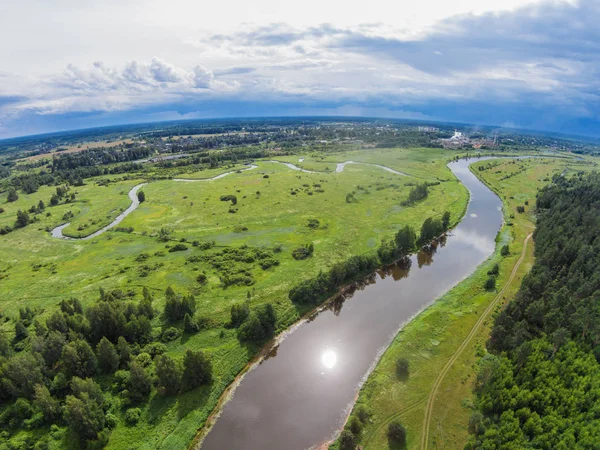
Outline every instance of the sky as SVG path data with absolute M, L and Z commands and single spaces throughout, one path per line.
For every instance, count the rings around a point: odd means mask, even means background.
M 270 0 L 205 2 L 196 0 L 1 0 L 0 5 L 0 138 L 54 131 L 129 123 L 202 118 L 316 115 L 381 117 L 472 123 L 595 136 L 600 136 L 600 0 L 395 0 L 371 0 L 367 2 L 309 0 L 297 1 Z

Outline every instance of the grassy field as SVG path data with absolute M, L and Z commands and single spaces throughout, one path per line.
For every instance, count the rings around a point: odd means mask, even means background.
M 122 144 L 130 144 L 134 141 L 131 139 L 120 139 L 122 140 L 106 141 L 87 141 L 79 144 L 59 147 L 61 151 L 53 151 L 49 153 L 45 153 L 34 155 L 24 158 L 18 161 L 27 161 L 25 162 L 37 161 L 41 159 L 46 159 L 51 160 L 54 155 L 80 152 L 92 148 L 109 148 L 116 147 Z
M 127 427 L 121 419 L 111 434 L 108 448 L 185 448 L 211 412 L 220 395 L 253 356 L 253 350 L 239 344 L 234 330 L 224 329 L 231 305 L 250 299 L 251 306 L 272 301 L 277 313 L 279 330 L 284 330 L 304 313 L 287 299 L 288 290 L 299 281 L 312 276 L 349 256 L 374 250 L 383 238 L 389 238 L 402 225 L 409 224 L 418 229 L 425 218 L 451 210 L 453 223 L 460 219 L 467 201 L 467 191 L 454 177 L 445 165 L 453 153 L 432 149 L 391 149 L 330 154 L 322 161 L 308 155 L 300 157 L 307 168 L 324 172 L 311 174 L 294 171 L 280 164 L 258 160 L 256 169 L 233 174 L 215 181 L 181 182 L 170 180 L 151 181 L 145 188 L 146 201 L 121 223 L 119 227 L 134 228 L 132 233 L 111 231 L 88 241 L 68 241 L 52 238 L 48 230 L 61 223 L 71 222 L 65 233 L 73 236 L 90 234 L 108 223 L 129 205 L 127 191 L 144 180 L 138 178 L 106 177 L 86 180 L 86 186 L 70 188 L 76 196 L 75 202 L 51 207 L 36 216 L 39 221 L 0 237 L 0 287 L 5 294 L 0 300 L 0 309 L 4 315 L 15 317 L 22 306 L 38 307 L 38 317 L 46 318 L 63 298 L 77 297 L 85 305 L 97 300 L 99 288 L 122 290 L 133 299 L 140 299 L 142 287 L 147 287 L 155 293 L 155 308 L 162 311 L 164 290 L 170 285 L 179 293 L 195 295 L 198 306 L 197 315 L 211 318 L 211 328 L 167 344 L 170 355 L 180 356 L 188 349 L 203 349 L 213 362 L 215 383 L 174 398 L 164 398 L 155 394 L 142 407 L 142 420 L 134 427 Z M 280 245 L 282 252 L 273 254 L 280 264 L 265 270 L 249 262 L 241 267 L 252 276 L 252 285 L 223 287 L 219 272 L 208 261 L 227 246 L 238 248 L 245 246 L 269 249 Z M 19 201 L 8 203 L 3 195 L 0 200 L 5 212 L 0 215 L 0 226 L 13 225 L 18 209 L 27 209 L 42 200 L 48 205 L 55 188 L 43 187 L 31 195 L 20 194 Z M 412 207 L 400 207 L 414 183 L 424 180 L 442 182 L 430 188 L 428 198 Z M 369 165 L 347 165 L 343 173 L 333 173 L 336 163 L 350 160 L 384 165 L 414 176 L 400 176 Z M 311 258 L 299 262 L 290 256 L 293 248 L 313 242 L 315 250 Z M 191 178 L 207 178 L 229 170 L 224 168 L 185 174 Z M 190 244 L 194 241 L 216 243 L 216 247 L 204 251 Z M 67 446 L 69 437 L 61 434 L 52 444 L 56 448 Z M 157 335 L 166 326 L 159 316 L 152 323 Z M 183 241 L 187 247 L 186 251 L 168 252 L 169 248 Z M 160 242 L 156 237 L 162 229 L 170 232 L 168 241 Z M 0 331 L 12 333 L 15 324 L 8 322 L 0 326 Z M 196 280 L 199 273 L 207 274 L 208 284 L 199 284 Z M 224 195 L 236 195 L 237 203 L 219 200 Z M 24 431 L 12 438 L 15 442 L 31 433 Z M 318 220 L 318 226 L 308 227 L 309 220 Z M 63 218 L 70 211 L 73 217 Z
M 506 222 L 498 237 L 496 252 L 468 278 L 444 295 L 403 329 L 394 340 L 361 390 L 355 409 L 364 405 L 371 415 L 360 436 L 360 444 L 366 449 L 391 448 L 387 438 L 387 425 L 397 419 L 407 428 L 407 448 L 441 448 L 454 449 L 463 448 L 468 436 L 467 425 L 471 410 L 471 391 L 476 361 L 485 351 L 485 344 L 492 322 L 491 318 L 482 322 L 461 353 L 457 352 L 486 308 L 496 299 L 500 290 L 507 286 L 498 300 L 498 308 L 513 297 L 533 261 L 533 241 L 529 242 L 522 262 L 515 273 L 514 279 L 508 284 L 511 273 L 523 251 L 525 237 L 533 231 L 535 219 L 532 212 L 537 190 L 549 182 L 554 174 L 569 174 L 595 167 L 590 160 L 582 161 L 551 159 L 530 159 L 526 160 L 494 160 L 475 163 L 471 169 L 503 199 Z M 496 292 L 488 292 L 483 289 L 488 270 L 496 262 L 501 268 Z M 410 376 L 404 381 L 396 376 L 395 363 L 399 357 L 408 358 L 410 365 Z M 437 393 L 429 403 L 431 407 L 428 438 L 423 442 L 424 419 L 432 387 L 437 380 L 439 385 Z M 510 244 L 511 254 L 507 257 L 500 256 L 499 249 L 506 243 Z M 456 358 L 443 378 L 438 375 L 451 358 Z M 525 206 L 525 213 L 516 213 L 516 206 Z

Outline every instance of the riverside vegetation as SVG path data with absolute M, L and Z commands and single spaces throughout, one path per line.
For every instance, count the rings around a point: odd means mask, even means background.
M 535 203 L 538 214 L 537 226 L 534 234 L 536 260 L 515 298 L 496 318 L 487 345 L 490 352 L 478 362 L 478 371 L 474 386 L 476 396 L 475 409 L 469 420 L 470 439 L 467 448 L 564 448 L 574 449 L 595 448 L 600 440 L 600 305 L 599 300 L 600 288 L 599 273 L 600 177 L 595 174 L 570 177 L 555 176 L 552 184 L 541 190 Z
M 496 253 L 469 277 L 447 293 L 404 327 L 386 351 L 361 390 L 357 402 L 339 439 L 330 447 L 346 449 L 359 444 L 366 449 L 393 448 L 463 448 L 471 438 L 476 448 L 484 441 L 483 434 L 490 427 L 488 444 L 492 449 L 504 431 L 498 433 L 498 415 L 489 411 L 485 417 L 479 410 L 477 398 L 473 398 L 472 390 L 478 377 L 476 363 L 486 352 L 485 344 L 491 330 L 492 321 L 488 319 L 474 329 L 477 320 L 494 300 L 499 302 L 494 309 L 497 313 L 501 305 L 510 301 L 518 290 L 520 281 L 533 265 L 532 245 L 524 247 L 525 238 L 532 232 L 535 218 L 535 200 L 538 189 L 552 182 L 552 178 L 561 175 L 566 179 L 578 179 L 579 174 L 593 170 L 596 164 L 591 160 L 583 161 L 552 159 L 518 160 L 498 159 L 476 162 L 470 169 L 501 197 L 504 204 L 505 224 L 498 237 Z M 440 383 L 432 404 L 429 437 L 423 443 L 424 419 L 430 394 L 435 381 Z M 444 378 L 437 380 L 442 367 L 455 358 Z M 475 332 L 462 351 L 456 353 L 473 328 Z M 495 288 L 487 291 L 486 286 L 489 277 L 495 278 Z M 469 438 L 469 431 L 477 429 L 476 437 Z M 515 266 L 524 254 L 523 264 Z M 524 212 L 518 213 L 518 206 L 523 206 Z
M 51 177 L 26 192 L 18 180 L 6 179 L 0 225 L 11 227 L 11 232 L 0 237 L 0 285 L 3 291 L 0 352 L 2 446 L 9 448 L 186 448 L 217 403 L 220 395 L 268 339 L 292 324 L 342 285 L 371 271 L 378 265 L 414 249 L 420 236 L 424 241 L 460 220 L 467 202 L 467 192 L 445 165 L 452 155 L 436 149 L 387 149 L 301 156 L 305 165 L 323 172 L 303 173 L 263 160 L 254 161 L 259 167 L 210 182 L 177 183 L 162 176 L 173 171 L 156 166 L 124 172 L 115 168 L 126 162 L 108 164 L 100 173 L 82 173 L 82 180 Z M 128 190 L 146 180 L 140 206 L 117 227 L 89 241 L 66 241 L 51 237 L 48 230 L 68 220 L 65 236 L 85 236 L 105 226 L 129 205 Z M 369 165 L 347 165 L 342 173 L 332 173 L 336 160 L 379 164 L 409 174 L 399 175 Z M 189 174 L 191 178 L 206 178 L 229 170 L 210 168 Z M 416 185 L 427 183 L 427 196 L 406 202 Z M 14 227 L 20 211 L 29 211 L 30 220 L 22 227 Z M 7 201 L 13 187 L 18 198 Z M 350 192 L 354 201 L 345 201 Z M 38 168 L 29 169 L 42 176 Z

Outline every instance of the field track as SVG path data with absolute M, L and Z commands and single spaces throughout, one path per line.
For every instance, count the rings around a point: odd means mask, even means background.
M 421 450 L 426 450 L 428 446 L 430 425 L 432 417 L 435 400 L 438 390 L 443 381 L 445 376 L 462 352 L 472 340 L 477 333 L 484 322 L 490 315 L 497 305 L 501 300 L 502 296 L 506 290 L 511 284 L 526 254 L 528 242 L 532 236 L 531 232 L 525 239 L 523 243 L 523 249 L 521 255 L 513 268 L 510 276 L 506 283 L 494 299 L 482 314 L 473 327 L 465 339 L 456 351 L 448 361 L 434 382 L 428 398 L 423 424 L 423 430 L 421 440 Z

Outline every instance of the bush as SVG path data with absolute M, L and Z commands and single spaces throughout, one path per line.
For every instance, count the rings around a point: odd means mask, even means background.
M 397 421 L 393 421 L 388 425 L 388 429 L 387 433 L 388 439 L 395 443 L 403 446 L 406 445 L 406 429 L 401 423 Z
M 486 273 L 489 275 L 498 275 L 499 273 L 499 266 L 497 263 Z
M 308 219 L 307 223 L 307 227 L 313 229 L 318 229 L 320 225 L 320 221 L 317 219 Z
M 409 374 L 409 361 L 404 357 L 399 357 L 396 361 L 396 371 L 398 376 L 403 377 L 407 377 Z
M 230 317 L 231 317 L 229 326 L 234 328 L 238 328 L 248 317 L 250 313 L 249 307 L 247 303 L 237 304 L 231 306 Z
M 7 197 L 7 201 L 9 202 L 13 202 L 19 199 L 17 191 L 13 188 L 11 188 L 8 192 Z
M 509 246 L 510 245 L 506 244 L 501 248 L 501 256 L 505 257 L 510 255 L 510 251 Z
M 496 277 L 494 276 L 489 276 L 484 285 L 484 288 L 489 291 L 490 290 L 494 290 L 496 286 Z
M 111 429 L 115 428 L 118 422 L 117 417 L 111 413 L 107 413 L 105 417 L 105 424 L 107 428 Z
M 186 251 L 188 248 L 185 244 L 179 243 L 170 248 L 169 249 L 168 251 L 171 252 Z
M 168 342 L 172 341 L 176 339 L 180 336 L 180 332 L 177 328 L 173 327 L 170 327 L 163 331 L 161 338 L 163 342 Z
M 194 297 L 190 295 L 185 297 L 175 294 L 174 290 L 169 286 L 166 291 L 166 299 L 164 307 L 164 314 L 168 321 L 173 322 L 183 319 L 186 313 L 191 316 L 195 313 L 196 307 L 196 302 Z
M 182 387 L 184 391 L 188 391 L 204 384 L 209 384 L 212 380 L 212 367 L 211 363 L 201 351 L 196 352 L 189 350 L 187 350 L 184 357 L 183 364 L 183 371 L 181 381 Z
M 185 333 L 195 333 L 199 331 L 199 327 L 197 321 L 191 316 L 187 313 L 184 315 L 183 326 Z
M 153 358 L 159 355 L 163 354 L 167 351 L 167 347 L 162 343 L 158 342 L 154 342 L 149 344 L 144 347 L 144 352 L 148 354 Z
M 357 409 L 356 411 L 356 415 L 363 424 L 365 424 L 368 420 L 370 415 L 367 409 L 364 405 L 360 405 Z
M 273 336 L 275 328 L 276 318 L 275 312 L 273 306 L 269 303 L 267 303 L 258 307 L 250 312 L 247 319 L 245 319 L 239 328 L 238 332 L 238 336 L 241 341 L 249 342 L 255 344 L 260 344 Z
M 181 384 L 181 378 L 182 370 L 179 363 L 168 355 L 164 354 L 157 357 L 155 362 L 156 366 L 157 386 L 164 395 L 173 395 L 179 392 Z
M 355 436 L 359 436 L 362 431 L 363 425 L 361 421 L 355 416 L 353 416 L 350 420 L 349 424 L 349 428 L 351 431 Z
M 348 430 L 343 430 L 340 436 L 339 441 L 341 450 L 356 450 L 357 440 L 353 433 Z
M 15 222 L 14 227 L 17 228 L 22 228 L 26 226 L 30 223 L 31 223 L 31 220 L 27 212 L 20 210 L 18 210 L 17 215 L 17 219 Z
M 237 197 L 234 195 L 224 195 L 220 197 L 220 201 L 231 201 L 232 206 L 237 204 Z
M 525 211 L 525 210 L 524 206 L 520 206 L 522 205 L 519 206 L 518 205 L 516 209 L 518 213 L 524 213 Z
M 419 240 L 421 244 L 426 244 L 433 239 L 441 235 L 444 231 L 443 225 L 441 219 L 434 219 L 430 217 L 425 220 L 422 226 Z
M 137 196 L 139 202 L 142 203 L 146 200 L 144 191 L 138 191 Z
M 312 256 L 312 255 L 314 251 L 314 245 L 311 243 L 297 248 L 292 251 L 292 255 L 294 259 L 298 260 L 302 260 Z
M 205 273 L 201 273 L 197 276 L 196 280 L 199 284 L 203 285 L 207 283 L 207 276 Z
M 428 197 L 428 188 L 426 183 L 422 184 L 418 184 L 410 190 L 407 200 L 403 202 L 403 206 L 409 206 Z
M 138 423 L 141 417 L 141 410 L 138 408 L 131 408 L 126 411 L 125 415 L 125 419 L 126 423 L 130 425 L 134 425 Z

